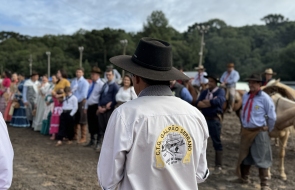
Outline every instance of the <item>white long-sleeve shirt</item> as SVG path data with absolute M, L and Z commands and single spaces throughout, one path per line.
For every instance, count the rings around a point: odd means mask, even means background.
M 87 100 L 85 105 L 85 109 L 88 109 L 88 106 L 96 104 L 98 104 L 100 94 L 102 87 L 104 84 L 100 78 L 96 81 L 96 82 L 90 95 Z M 91 88 L 93 84 L 91 84 L 89 88 Z
M 10 188 L 12 182 L 13 172 L 13 162 L 14 152 L 12 147 L 7 129 L 7 126 L 5 122 L 1 113 L 0 114 L 0 190 L 6 190 Z
M 134 99 L 138 97 L 137 96 L 134 90 L 134 87 L 132 86 L 130 87 L 129 88 L 125 90 L 124 87 L 121 87 L 117 93 L 116 96 L 116 101 L 119 102 L 126 102 Z
M 70 115 L 73 116 L 74 116 L 78 109 L 78 100 L 75 96 L 71 94 L 70 96 L 64 98 L 63 104 L 62 107 L 63 110 L 71 110 Z
M 195 85 L 200 86 L 202 84 L 206 84 L 208 83 L 208 79 L 203 76 L 207 76 L 207 73 L 206 72 L 202 72 L 202 73 L 197 72 L 197 73 L 192 82 L 192 85 Z
M 102 189 L 113 190 L 119 185 L 119 190 L 156 189 L 166 190 L 177 189 L 198 189 L 197 183 L 205 181 L 209 174 L 206 157 L 207 139 L 209 137 L 207 124 L 202 114 L 197 109 L 186 102 L 174 96 L 168 86 L 150 86 L 142 91 L 137 99 L 125 103 L 114 111 L 109 120 L 105 134 L 98 165 L 98 179 Z

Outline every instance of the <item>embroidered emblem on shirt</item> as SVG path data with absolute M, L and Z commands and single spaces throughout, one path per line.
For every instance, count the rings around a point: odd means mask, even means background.
M 188 163 L 190 162 L 190 158 L 193 150 L 193 143 L 192 139 L 190 135 L 184 128 L 180 126 L 176 126 L 172 125 L 165 128 L 160 134 L 156 143 L 155 149 L 156 163 L 156 167 L 161 168 L 165 166 L 166 165 L 171 165 L 179 163 L 179 162 Z
M 258 110 L 259 108 L 259 106 L 257 104 L 255 107 L 255 110 Z

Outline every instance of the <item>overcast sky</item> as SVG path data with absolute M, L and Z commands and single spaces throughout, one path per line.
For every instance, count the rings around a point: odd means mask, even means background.
M 187 27 L 197 22 L 204 22 L 214 18 L 220 19 L 232 26 L 239 26 L 257 24 L 264 24 L 260 19 L 268 14 L 281 14 L 291 20 L 295 21 L 295 4 L 294 0 L 104 0 L 9 0 L 0 0 L 0 31 L 12 31 L 32 36 L 41 36 L 45 34 L 71 34 L 82 28 L 87 30 L 100 29 L 107 27 L 118 29 L 119 28 L 129 32 L 136 32 L 142 30 L 143 24 L 152 11 L 157 10 L 162 10 L 168 19 L 171 26 L 181 32 L 185 31 Z

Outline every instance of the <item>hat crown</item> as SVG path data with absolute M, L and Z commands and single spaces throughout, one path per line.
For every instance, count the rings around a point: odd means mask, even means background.
M 256 81 L 262 81 L 262 78 L 260 74 L 251 74 L 251 76 L 246 80 L 251 81 L 249 80 Z
M 142 38 L 139 43 L 132 58 L 132 61 L 141 66 L 144 67 L 154 70 L 163 71 L 167 71 L 172 69 L 172 48 L 170 44 L 164 41 L 159 40 L 150 38 Z
M 274 71 L 270 68 L 269 68 L 265 70 L 265 74 L 266 73 L 272 74 L 273 72 Z
M 91 71 L 93 73 L 101 73 L 101 71 L 99 67 L 95 66 L 94 66 Z

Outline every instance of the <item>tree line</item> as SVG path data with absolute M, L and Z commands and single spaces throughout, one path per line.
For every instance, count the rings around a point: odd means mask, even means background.
M 176 68 L 183 68 L 185 71 L 192 70 L 199 64 L 199 56 L 201 35 L 196 26 L 201 25 L 211 26 L 209 30 L 205 35 L 205 43 L 203 57 L 203 64 L 206 68 L 208 72 L 221 75 L 229 62 L 235 63 L 237 69 L 240 73 L 242 79 L 254 72 L 261 73 L 267 68 L 272 68 L 282 80 L 295 80 L 295 22 L 289 20 L 283 16 L 278 14 L 271 14 L 266 16 L 261 19 L 266 24 L 237 27 L 230 26 L 220 19 L 212 19 L 206 22 L 192 24 L 185 32 L 179 32 L 170 25 L 168 20 L 162 11 L 153 11 L 144 24 L 142 31 L 135 33 L 117 29 L 105 28 L 101 30 L 95 30 L 89 31 L 81 29 L 71 35 L 45 35 L 41 37 L 28 36 L 13 32 L 4 31 L 0 32 L 0 64 L 2 68 L 26 74 L 29 75 L 29 57 L 32 53 L 33 65 L 33 69 L 43 74 L 47 73 L 47 58 L 46 51 L 51 51 L 51 73 L 55 73 L 59 69 L 66 69 L 71 77 L 73 77 L 76 69 L 79 65 L 79 46 L 84 46 L 83 57 L 83 67 L 88 74 L 92 66 L 97 65 L 104 71 L 109 63 L 108 59 L 113 56 L 123 54 L 124 49 L 119 40 L 128 39 L 128 44 L 126 50 L 126 55 L 132 55 L 140 38 L 147 36 L 171 42 L 173 49 L 173 63 Z

